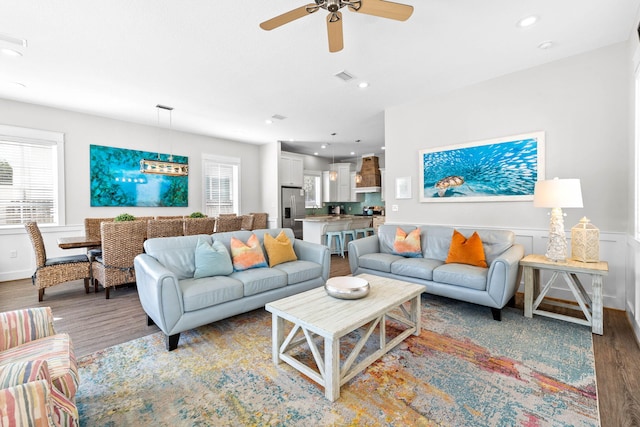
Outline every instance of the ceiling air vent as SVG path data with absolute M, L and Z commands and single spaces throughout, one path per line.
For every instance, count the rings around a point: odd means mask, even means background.
M 346 82 L 347 82 L 353 79 L 355 77 L 346 71 L 344 70 L 334 75 L 336 76 L 336 77 Z
M 272 117 L 273 119 L 278 120 L 282 120 L 286 119 L 286 117 L 279 114 L 274 114 Z

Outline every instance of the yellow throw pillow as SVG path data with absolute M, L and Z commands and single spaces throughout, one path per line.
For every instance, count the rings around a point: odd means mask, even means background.
M 469 239 L 456 230 L 454 230 L 447 258 L 444 263 L 458 263 L 467 264 L 475 266 L 487 268 L 486 259 L 482 242 L 480 237 L 475 231 Z
M 393 244 L 394 254 L 406 257 L 422 257 L 420 237 L 420 228 L 413 229 L 408 235 L 401 227 L 397 227 L 396 232 L 395 239 Z
M 252 234 L 246 244 L 234 237 L 231 237 L 230 244 L 233 265 L 234 271 L 241 271 L 253 268 L 267 267 L 267 264 L 259 240 L 255 234 Z
M 264 236 L 264 244 L 269 260 L 269 266 L 271 267 L 285 262 L 296 261 L 297 257 L 293 249 L 291 242 L 283 230 L 275 238 L 266 232 Z

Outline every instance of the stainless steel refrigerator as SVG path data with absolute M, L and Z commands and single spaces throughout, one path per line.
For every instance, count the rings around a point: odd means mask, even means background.
M 283 228 L 290 228 L 293 230 L 294 234 L 297 239 L 303 239 L 302 232 L 303 225 L 301 220 L 305 218 L 305 194 L 303 189 L 299 187 L 282 187 L 282 210 L 281 215 Z

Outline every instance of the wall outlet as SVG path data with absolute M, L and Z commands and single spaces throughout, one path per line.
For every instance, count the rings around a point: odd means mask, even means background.
M 398 205 L 392 205 L 392 210 L 393 212 L 397 212 L 399 209 Z
M 17 250 L 14 249 L 9 251 L 9 257 L 12 258 L 17 258 Z

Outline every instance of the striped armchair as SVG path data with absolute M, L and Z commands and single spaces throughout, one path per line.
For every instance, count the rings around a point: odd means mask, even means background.
M 75 402 L 75 395 L 79 382 L 76 360 L 70 338 L 67 334 L 56 334 L 53 325 L 53 317 L 50 307 L 34 308 L 0 313 L 0 424 L 7 425 L 58 426 L 78 426 L 78 414 Z

